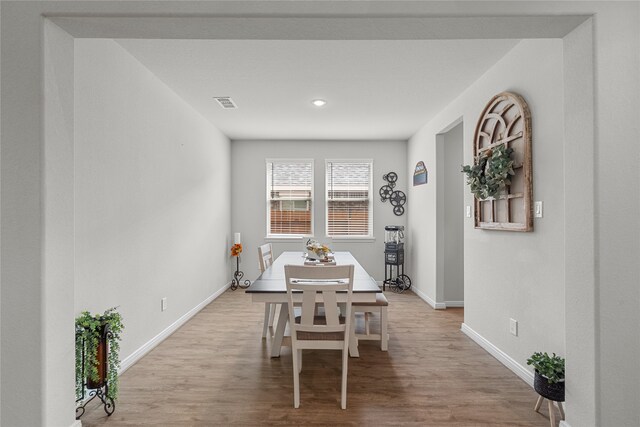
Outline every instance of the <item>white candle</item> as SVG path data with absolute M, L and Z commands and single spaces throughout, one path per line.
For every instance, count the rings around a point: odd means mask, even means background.
M 234 234 L 234 243 L 236 244 L 240 244 L 241 242 L 241 233 L 237 232 L 235 233 Z

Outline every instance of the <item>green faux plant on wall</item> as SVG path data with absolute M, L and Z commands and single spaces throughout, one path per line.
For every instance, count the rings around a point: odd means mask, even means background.
M 511 184 L 510 177 L 515 174 L 513 168 L 514 161 L 510 158 L 514 150 L 503 144 L 492 149 L 482 152 L 478 157 L 473 165 L 466 165 L 462 167 L 462 172 L 467 175 L 467 183 L 470 187 L 471 191 L 477 199 L 483 200 L 497 195 Z
M 76 330 L 75 360 L 76 382 L 76 399 L 83 399 L 84 381 L 89 380 L 95 383 L 100 383 L 98 348 L 106 327 L 108 331 L 106 338 L 108 348 L 106 380 L 108 386 L 107 397 L 116 400 L 118 392 L 118 370 L 120 366 L 119 354 L 121 333 L 124 328 L 121 316 L 114 307 L 107 310 L 101 315 L 93 315 L 87 311 L 82 312 L 75 320 Z

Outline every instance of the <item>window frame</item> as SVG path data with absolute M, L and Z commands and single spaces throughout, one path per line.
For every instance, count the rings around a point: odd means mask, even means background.
M 325 208 L 325 237 L 335 240 L 370 240 L 375 239 L 373 225 L 373 178 L 374 160 L 370 158 L 366 159 L 358 158 L 354 159 L 344 158 L 338 159 L 325 159 L 324 176 L 324 180 L 325 184 L 324 188 Z M 368 233 L 367 235 L 330 235 L 329 232 L 329 184 L 327 174 L 327 170 L 329 163 L 368 163 L 370 167 L 369 173 L 368 206 L 368 221 L 367 225 Z
M 315 159 L 311 158 L 265 158 L 265 174 L 266 216 L 265 220 L 266 226 L 266 239 L 275 240 L 295 240 L 305 238 L 313 237 L 314 233 L 314 227 L 315 217 L 314 213 L 315 181 Z M 270 163 L 305 163 L 310 164 L 311 168 L 310 196 L 309 200 L 310 204 L 310 234 L 275 234 L 271 233 L 271 190 L 269 187 L 268 170 Z

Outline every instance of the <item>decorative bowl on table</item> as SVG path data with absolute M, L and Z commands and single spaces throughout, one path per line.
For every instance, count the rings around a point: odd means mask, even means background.
M 306 244 L 307 256 L 308 259 L 313 259 L 321 261 L 328 261 L 328 255 L 331 251 L 330 248 L 312 239 L 309 239 Z

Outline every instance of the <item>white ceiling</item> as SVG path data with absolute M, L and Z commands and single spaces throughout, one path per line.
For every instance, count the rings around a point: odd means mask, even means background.
M 119 43 L 143 64 L 231 139 L 407 139 L 510 50 L 519 41 L 510 39 L 490 40 L 167 40 L 119 39 Z M 213 96 L 230 96 L 239 107 L 235 110 L 224 110 L 214 101 Z M 311 99 L 324 98 L 329 103 L 323 108 L 312 107 Z

